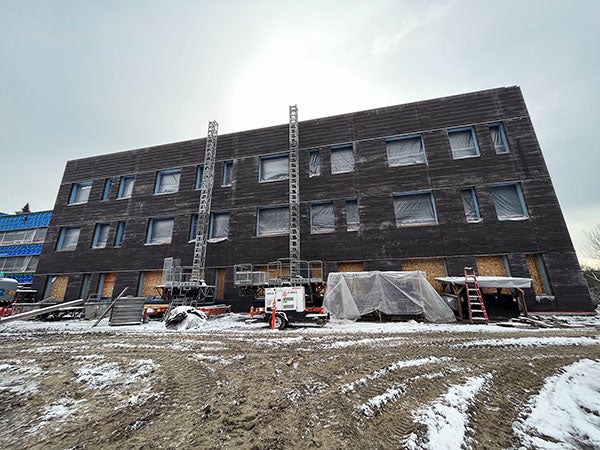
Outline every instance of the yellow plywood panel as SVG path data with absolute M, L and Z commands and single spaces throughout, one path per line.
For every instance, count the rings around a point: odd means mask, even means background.
M 150 271 L 144 272 L 143 284 L 142 289 L 142 297 L 154 296 L 158 295 L 158 294 L 155 288 L 158 285 L 162 284 L 162 270 L 155 271 Z
M 361 261 L 357 262 L 338 262 L 337 264 L 337 268 L 338 272 L 360 272 L 364 271 L 364 263 Z
M 68 275 L 61 275 L 57 276 L 51 287 L 50 294 L 51 297 L 58 301 L 64 301 L 69 278 Z
M 545 293 L 545 289 L 541 272 L 539 267 L 537 258 L 535 254 L 526 254 L 526 260 L 535 293 L 539 295 L 546 294 L 550 294 L 546 292 Z
M 101 297 L 112 298 L 114 287 L 116 277 L 116 273 L 112 272 L 114 273 L 105 273 L 104 283 L 101 295 Z
M 224 299 L 225 283 L 225 270 L 227 269 L 221 268 L 216 270 L 218 270 L 217 281 L 218 279 L 217 285 L 216 299 Z
M 507 276 L 504 260 L 502 256 L 481 256 L 476 258 L 476 262 L 477 272 L 478 276 Z
M 435 280 L 435 278 L 446 276 L 446 271 L 443 259 L 439 258 L 440 259 L 414 259 L 402 260 L 401 263 L 402 271 L 422 271 L 426 273 L 426 278 L 431 285 L 439 292 L 443 291 L 440 283 Z

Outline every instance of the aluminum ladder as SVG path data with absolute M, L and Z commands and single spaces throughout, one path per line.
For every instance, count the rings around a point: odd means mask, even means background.
M 477 275 L 475 269 L 470 267 L 464 267 L 465 286 L 467 297 L 467 303 L 469 319 L 469 324 L 482 323 L 489 324 L 489 319 L 477 278 Z

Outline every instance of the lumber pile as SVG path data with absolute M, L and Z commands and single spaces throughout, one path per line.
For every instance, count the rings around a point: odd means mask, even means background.
M 496 325 L 505 327 L 524 328 L 585 328 L 587 327 L 600 328 L 600 319 L 598 316 L 581 318 L 574 316 L 568 316 L 560 317 L 551 315 L 547 316 L 543 316 L 539 315 L 535 316 L 521 316 L 511 319 L 507 322 L 499 322 L 494 324 Z

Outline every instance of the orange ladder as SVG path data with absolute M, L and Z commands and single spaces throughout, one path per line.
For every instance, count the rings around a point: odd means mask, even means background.
M 465 287 L 467 295 L 467 301 L 469 320 L 469 324 L 478 323 L 482 323 L 489 324 L 489 320 L 487 312 L 479 286 L 475 269 L 470 267 L 464 267 Z

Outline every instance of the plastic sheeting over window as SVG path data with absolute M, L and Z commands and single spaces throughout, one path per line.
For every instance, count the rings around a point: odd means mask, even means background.
M 453 158 L 456 159 L 474 156 L 478 156 L 479 153 L 472 128 L 467 130 L 449 131 L 448 132 Z
M 219 240 L 225 239 L 228 237 L 229 227 L 229 217 L 230 217 L 228 212 L 223 212 L 219 213 L 212 213 L 210 239 Z
M 474 188 L 469 188 L 461 190 L 462 201 L 464 209 L 467 222 L 477 222 L 481 221 L 481 218 L 478 207 Z
M 91 190 L 92 184 L 91 182 L 86 182 L 80 183 L 73 184 L 72 189 L 71 196 L 68 204 L 86 203 L 88 201 Z
M 258 210 L 258 216 L 257 233 L 259 236 L 273 234 L 289 233 L 289 208 L 287 207 L 263 208 Z
M 36 270 L 38 261 L 38 256 L 18 256 L 16 257 L 12 257 L 0 258 L 0 271 L 5 272 L 33 272 Z
M 57 250 L 75 250 L 76 248 L 80 232 L 80 228 L 76 227 L 69 228 L 63 228 L 60 236 L 58 245 Z
M 357 200 L 346 200 L 346 218 L 347 230 L 358 230 L 360 226 L 360 222 L 359 215 Z
M 232 184 L 233 168 L 233 162 L 231 161 L 225 161 L 223 164 L 223 186 L 229 186 Z
M 506 143 L 502 128 L 500 124 L 492 125 L 489 126 L 491 137 L 495 150 L 496 154 L 506 153 L 509 151 Z
M 105 248 L 108 242 L 109 226 L 108 224 L 97 224 L 96 226 L 93 244 L 92 247 L 95 248 Z
M 397 226 L 398 225 L 437 224 L 433 201 L 432 193 L 420 193 L 418 194 L 399 195 L 394 197 L 394 207 Z
M 282 155 L 278 156 L 260 157 L 259 181 L 272 181 L 286 179 L 289 177 L 289 159 L 288 155 Z
M 163 171 L 158 173 L 156 182 L 155 193 L 159 194 L 168 193 L 173 193 L 178 192 L 179 184 L 180 180 L 181 172 L 180 170 L 171 170 L 169 171 Z
M 426 162 L 426 158 L 423 143 L 421 136 L 414 136 L 396 140 L 390 140 L 386 142 L 386 146 L 389 166 L 397 166 L 417 164 Z
M 127 176 L 121 178 L 120 186 L 118 196 L 118 198 L 127 198 L 132 196 L 133 189 L 134 183 L 134 177 L 132 176 Z
M 319 150 L 311 150 L 309 153 L 309 177 L 320 176 L 321 174 L 321 167 L 320 154 Z
M 327 289 L 324 300 L 324 306 L 336 319 L 357 320 L 363 315 L 378 311 L 391 316 L 423 317 L 426 321 L 436 323 L 455 322 L 454 313 L 426 279 L 424 272 L 419 271 L 407 272 L 358 272 L 330 273 L 327 280 Z
M 200 189 L 202 185 L 202 181 L 204 170 L 204 166 L 202 165 L 198 165 L 197 167 L 196 174 L 195 189 Z
M 519 184 L 509 184 L 511 185 L 492 186 L 492 194 L 496 210 L 497 216 L 499 220 L 520 220 L 528 217 Z
M 151 219 L 149 228 L 148 233 L 147 243 L 152 244 L 162 244 L 171 242 L 172 235 L 174 222 L 174 218 L 165 218 L 163 219 Z
M 332 174 L 338 173 L 349 172 L 353 171 L 355 162 L 354 161 L 353 149 L 352 146 L 345 146 L 347 147 L 335 148 L 331 148 L 331 170 Z
M 335 229 L 334 217 L 334 213 L 333 202 L 327 203 L 311 204 L 311 232 L 313 233 L 327 231 L 331 231 Z

